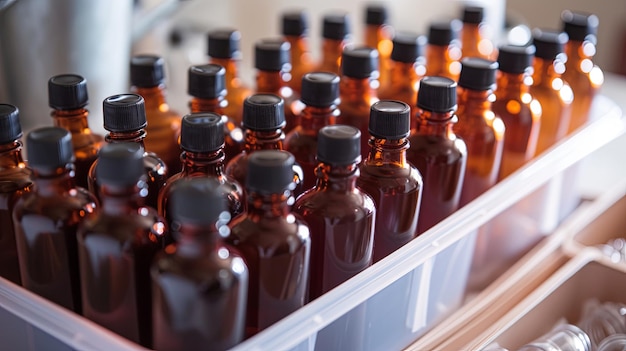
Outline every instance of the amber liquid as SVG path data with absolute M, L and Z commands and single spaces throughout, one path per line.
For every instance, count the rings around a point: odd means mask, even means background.
M 211 58 L 210 63 L 221 65 L 225 68 L 225 79 L 227 92 L 226 99 L 228 103 L 224 108 L 224 114 L 233 120 L 236 126 L 240 125 L 242 121 L 244 99 L 253 94 L 253 90 L 245 84 L 238 74 L 237 61 L 233 59 Z
M 409 137 L 410 147 L 407 151 L 407 160 L 417 168 L 422 176 L 424 185 L 417 230 L 419 234 L 423 233 L 458 209 L 465 170 L 467 157 L 467 151 L 465 143 L 453 133 L 452 126 L 456 121 L 456 117 L 451 113 L 433 113 L 426 111 L 418 111 L 415 123 L 416 127 L 411 132 Z
M 290 55 L 292 68 L 291 71 L 291 80 L 288 81 L 288 86 L 297 93 L 301 93 L 302 78 L 304 75 L 314 70 L 314 66 L 313 57 L 310 51 L 309 46 L 308 38 L 304 36 L 286 36 L 285 40 L 289 42 L 291 46 Z
M 311 241 L 307 225 L 290 213 L 287 203 L 288 196 L 284 194 L 279 195 L 263 196 L 251 193 L 248 198 L 248 209 L 246 214 L 235 219 L 230 223 L 231 235 L 225 240 L 240 252 L 249 269 L 249 283 L 246 318 L 246 337 L 252 336 L 293 312 L 304 305 L 306 296 L 310 265 Z
M 391 39 L 392 35 L 391 29 L 386 25 L 365 25 L 364 42 L 366 46 L 377 49 L 379 56 L 379 80 L 381 89 L 385 88 L 390 84 L 391 68 L 391 54 L 393 47 L 393 43 Z
M 93 133 L 88 126 L 88 110 L 84 109 L 78 109 L 76 110 L 56 110 L 52 112 L 54 126 L 64 128 L 70 131 L 72 135 L 72 142 L 75 158 L 74 164 L 75 170 L 75 181 L 77 186 L 88 189 L 88 177 L 89 169 L 98 156 L 98 153 L 104 142 L 103 136 Z
M 378 101 L 377 92 L 372 81 L 368 78 L 363 79 L 359 79 L 342 76 L 340 82 L 340 101 L 339 109 L 342 113 L 338 119 L 338 123 L 352 126 L 358 128 L 361 133 L 361 152 L 363 160 L 367 156 L 369 148 L 368 144 L 369 134 L 369 123 L 370 109 L 371 105 Z
M 58 175 L 38 176 L 34 178 L 36 191 L 24 194 L 18 201 L 13 213 L 22 284 L 25 288 L 51 301 L 81 314 L 81 298 L 76 234 L 79 225 L 96 211 L 96 199 L 84 189 L 75 187 L 69 171 L 60 169 Z
M 214 237 L 219 235 L 214 231 L 210 232 L 202 228 L 180 227 L 181 236 L 176 246 L 170 246 L 157 256 L 151 270 L 153 298 L 153 320 L 154 340 L 153 347 L 158 350 L 224 350 L 232 348 L 244 339 L 248 275 L 245 263 L 239 255 L 226 247 Z
M 449 78 L 457 82 L 458 80 L 461 69 L 461 65 L 459 61 L 462 53 L 460 48 L 454 45 L 446 46 L 442 46 L 430 44 L 426 46 L 426 76 L 441 76 Z
M 165 99 L 164 90 L 163 85 L 149 88 L 136 88 L 135 91 L 144 98 L 147 122 L 146 130 L 146 136 L 144 140 L 145 148 L 147 152 L 153 152 L 164 161 L 171 173 L 177 172 L 181 170 L 179 141 L 181 125 L 181 115 L 175 111 L 171 110 Z
M 92 219 L 84 222 L 78 234 L 83 306 L 83 313 L 85 317 L 125 337 L 146 347 L 150 347 L 152 342 L 152 324 L 150 267 L 155 254 L 164 247 L 167 240 L 164 221 L 157 215 L 156 210 L 141 206 L 141 201 L 137 195 L 121 194 L 103 194 L 102 211 Z
M 379 261 L 416 237 L 419 210 L 421 202 L 422 190 L 423 185 L 421 176 L 416 168 L 406 162 L 406 150 L 409 146 L 405 139 L 393 140 L 371 139 L 370 144 L 372 148 L 368 157 L 360 166 L 360 174 L 356 185 L 373 198 L 376 208 L 376 214 L 373 257 L 375 262 Z
M 461 31 L 462 57 L 477 57 L 489 60 L 493 60 L 497 59 L 497 52 L 492 41 L 484 37 L 481 31 L 480 24 L 464 23 Z
M 423 76 L 425 72 L 425 68 L 422 64 L 416 63 L 407 63 L 396 61 L 391 61 L 390 84 L 385 88 L 381 88 L 378 93 L 379 98 L 382 100 L 394 100 L 401 101 L 409 105 L 413 109 L 415 108 L 417 100 L 417 94 L 420 80 Z
M 336 40 L 325 38 L 322 42 L 322 54 L 321 61 L 314 71 L 321 72 L 329 72 L 341 76 L 341 59 L 343 51 L 347 44 L 347 41 L 341 40 Z
M 283 129 L 284 133 L 287 133 L 298 125 L 298 121 L 296 117 L 298 108 L 299 97 L 297 93 L 289 87 L 283 77 L 284 72 L 278 71 L 259 71 L 256 78 L 257 88 L 255 93 L 268 93 L 280 96 L 284 101 L 284 109 L 286 126 Z
M 523 74 L 516 74 L 500 72 L 497 81 L 496 98 L 492 105 L 492 111 L 501 118 L 505 126 L 505 133 L 502 160 L 498 178 L 503 179 L 524 165 L 534 157 L 537 143 L 542 111 L 539 102 L 532 97 L 529 92 L 530 82 L 525 83 L 531 79 Z
M 471 90 L 459 87 L 457 116 L 459 121 L 453 127 L 455 134 L 465 142 L 467 149 L 467 160 L 460 202 L 460 206 L 464 206 L 496 184 L 502 158 L 503 140 L 505 131 L 503 121 L 491 111 L 491 103 L 496 97 L 490 90 L 486 91 Z

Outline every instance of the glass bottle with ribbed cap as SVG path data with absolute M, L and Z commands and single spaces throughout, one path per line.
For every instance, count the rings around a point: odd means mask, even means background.
M 497 56 L 497 52 L 493 43 L 489 37 L 489 28 L 487 24 L 484 20 L 484 8 L 480 6 L 464 6 L 461 19 L 462 25 L 460 36 L 462 51 L 462 57 L 477 57 L 490 60 L 494 60 Z
M 533 44 L 536 49 L 533 67 L 533 83 L 529 92 L 538 100 L 542 107 L 542 116 L 537 146 L 536 155 L 541 154 L 560 140 L 566 135 L 570 123 L 572 102 L 574 98 L 570 85 L 561 77 L 566 70 L 565 62 L 567 58 L 564 54 L 564 47 L 568 40 L 568 35 L 563 32 L 534 28 L 533 33 Z
M 182 120 L 181 139 L 181 147 L 183 151 L 181 157 L 183 165 L 182 171 L 171 176 L 166 182 L 159 194 L 158 213 L 165 218 L 168 224 L 172 225 L 172 217 L 168 212 L 168 203 L 171 199 L 175 185 L 184 179 L 193 178 L 211 178 L 221 184 L 220 190 L 224 198 L 228 200 L 228 211 L 233 219 L 244 211 L 245 201 L 243 197 L 243 187 L 236 181 L 225 174 L 225 167 L 224 163 L 225 157 L 223 150 L 224 145 L 223 126 L 224 122 L 220 115 L 213 113 L 195 113 L 184 116 Z
M 350 18 L 348 13 L 337 12 L 328 13 L 323 16 L 322 31 L 322 37 L 321 60 L 315 71 L 324 72 L 329 72 L 341 75 L 341 64 L 342 54 L 345 48 L 351 44 L 350 34 L 351 34 Z
M 390 59 L 393 47 L 392 43 L 393 29 L 388 22 L 388 14 L 387 7 L 382 3 L 371 3 L 365 6 L 365 14 L 363 42 L 365 46 L 375 48 L 379 53 L 379 80 L 381 89 L 387 87 L 390 82 L 390 68 L 391 64 Z
M 224 129 L 224 143 L 225 163 L 242 152 L 244 142 L 243 137 L 243 132 L 239 123 L 225 114 L 229 102 L 224 98 L 227 94 L 225 80 L 225 70 L 222 66 L 215 64 L 207 64 L 205 65 L 197 65 L 191 66 L 188 70 L 188 93 L 191 97 L 189 104 L 191 113 L 204 113 L 208 112 L 220 114 L 224 121 L 223 125 Z
M 376 49 L 365 47 L 358 47 L 351 49 L 347 49 L 343 52 L 342 59 L 342 73 L 340 81 L 340 100 L 339 109 L 341 112 L 341 124 L 353 126 L 359 129 L 362 135 L 368 135 L 368 128 L 370 109 L 371 105 L 378 100 L 377 90 L 378 86 L 378 53 Z M 362 157 L 366 157 L 368 148 L 368 141 L 366 136 L 361 139 L 361 147 Z
M 152 152 L 159 156 L 166 164 L 170 173 L 178 172 L 181 168 L 179 147 L 178 140 L 180 135 L 181 121 L 181 115 L 170 108 L 166 100 L 165 75 L 165 62 L 162 57 L 154 55 L 136 55 L 131 58 L 130 69 L 131 91 L 143 97 L 145 106 L 147 124 L 145 128 L 146 134 L 144 144 L 147 152 Z
M 301 102 L 305 105 L 298 117 L 300 124 L 287 134 L 285 140 L 285 149 L 293 154 L 298 164 L 302 167 L 304 174 L 304 180 L 300 190 L 304 191 L 313 187 L 316 181 L 315 168 L 318 163 L 316 159 L 318 134 L 320 129 L 325 126 L 335 124 L 340 112 L 338 108 L 339 96 L 339 78 L 336 74 L 327 72 L 312 72 L 303 76 Z
M 454 19 L 449 21 L 436 21 L 431 23 L 429 27 L 428 42 L 426 49 L 426 76 L 442 76 L 457 81 L 460 73 L 461 67 L 460 61 L 462 54 L 459 37 L 462 26 L 461 20 Z
M 284 38 L 290 45 L 291 78 L 287 84 L 297 93 L 301 92 L 302 79 L 304 75 L 314 70 L 314 62 L 310 47 L 308 29 L 308 13 L 304 11 L 290 11 L 282 14 L 281 19 L 281 32 Z
M 279 39 L 265 39 L 255 43 L 255 68 L 257 69 L 256 82 L 256 93 L 266 93 L 278 95 L 284 100 L 285 122 L 284 132 L 286 133 L 295 127 L 297 124 L 294 108 L 300 96 L 295 91 L 290 88 L 285 78 L 291 69 L 290 58 L 290 46 L 289 42 Z
M 183 179 L 173 187 L 168 209 L 174 224 L 172 231 L 177 243 L 158 254 L 151 268 L 151 279 L 154 296 L 152 305 L 153 321 L 153 347 L 158 350 L 188 350 L 208 348 L 218 350 L 230 349 L 243 340 L 245 328 L 245 319 L 248 284 L 248 269 L 242 258 L 237 252 L 225 245 L 224 240 L 231 233 L 227 225 L 230 219 L 227 201 L 221 189 L 221 184 L 213 179 L 201 178 Z M 189 313 L 193 310 L 194 322 L 190 322 Z
M 17 202 L 12 212 L 19 260 L 22 286 L 30 291 L 77 313 L 81 313 L 81 291 L 77 242 L 77 231 L 80 224 L 95 213 L 98 206 L 95 197 L 86 190 L 75 185 L 73 163 L 74 157 L 70 131 L 59 127 L 44 127 L 33 130 L 27 135 L 26 144 L 28 166 L 32 169 L 34 186 L 32 191 L 24 194 Z
M 103 102 L 103 106 L 104 128 L 109 132 L 105 137 L 106 143 L 134 142 L 138 144 L 143 148 L 146 134 L 145 128 L 147 123 L 144 105 L 144 100 L 140 95 L 134 94 L 120 94 L 107 97 Z M 147 176 L 148 192 L 146 199 L 146 204 L 155 209 L 158 207 L 158 194 L 168 176 L 169 171 L 166 165 L 156 154 L 144 151 L 144 168 Z M 88 178 L 89 184 L 89 189 L 94 195 L 99 196 L 96 168 L 98 160 L 96 160 L 90 169 Z
M 542 112 L 540 103 L 530 94 L 532 61 L 534 57 L 535 47 L 531 45 L 521 46 L 506 45 L 499 48 L 498 58 L 499 70 L 496 81 L 495 100 L 492 104 L 492 111 L 501 118 L 505 126 L 505 134 L 502 160 L 499 173 L 499 179 L 503 179 L 518 169 L 534 157 L 537 144 Z
M 597 30 L 600 21 L 596 15 L 566 10 L 561 13 L 561 20 L 564 32 L 568 34 L 569 40 L 565 46 L 565 52 L 567 56 L 566 69 L 562 78 L 571 86 L 574 96 L 572 104 L 572 112 L 568 132 L 573 132 L 588 121 L 590 108 L 596 94 L 604 81 L 603 71 L 592 61 L 596 52 Z
M 453 127 L 454 132 L 465 142 L 467 149 L 467 160 L 461 195 L 460 206 L 465 205 L 496 184 L 502 158 L 505 127 L 501 119 L 491 109 L 495 97 L 494 93 L 498 63 L 493 61 L 475 57 L 467 57 L 462 59 L 462 68 L 458 82 L 457 111 L 458 122 Z
M 51 77 L 48 82 L 48 96 L 49 106 L 54 110 L 51 112 L 54 126 L 65 128 L 71 132 L 75 159 L 74 163 L 76 175 L 75 180 L 77 185 L 84 188 L 88 188 L 88 175 L 89 169 L 97 157 L 98 152 L 104 142 L 103 136 L 92 132 L 88 124 L 88 118 L 89 112 L 86 108 L 88 101 L 88 92 L 86 79 L 79 75 L 73 74 L 64 74 Z
M 241 38 L 241 33 L 237 30 L 224 28 L 214 30 L 208 33 L 208 50 L 209 62 L 223 66 L 226 71 L 225 77 L 227 94 L 225 98 L 228 102 L 224 112 L 228 116 L 234 120 L 238 126 L 242 122 L 243 105 L 244 99 L 253 93 L 252 89 L 240 78 L 238 65 L 241 58 L 240 44 Z
M 7 104 L 0 104 L 0 185 L 0 229 L 0 276 L 16 284 L 21 284 L 18 255 L 12 215 L 13 209 L 18 199 L 24 194 L 32 190 L 31 170 L 27 167 L 22 154 L 23 146 L 21 139 L 23 134 L 19 118 L 19 111 L 17 107 Z
M 399 100 L 411 106 L 415 106 L 420 79 L 424 76 L 426 71 L 424 54 L 427 38 L 423 36 L 407 32 L 398 32 L 393 39 L 393 48 L 391 53 L 390 74 L 390 84 L 385 88 L 381 87 L 378 92 L 378 98 L 388 100 Z
M 421 200 L 423 184 L 422 177 L 418 170 L 406 160 L 406 153 L 410 145 L 408 139 L 410 132 L 410 114 L 411 110 L 408 104 L 398 101 L 382 100 L 372 105 L 371 109 L 369 127 L 369 153 L 367 157 L 360 165 L 360 175 L 357 181 L 357 186 L 370 195 L 374 201 L 376 208 L 376 217 L 374 235 L 374 262 L 379 261 L 416 237 L 418 217 Z
M 226 242 L 240 252 L 248 266 L 249 274 L 246 327 L 246 337 L 251 336 L 268 327 L 304 305 L 306 297 L 309 274 L 311 247 L 311 240 L 308 225 L 292 213 L 293 167 L 296 159 L 289 152 L 278 150 L 260 150 L 250 155 L 246 178 L 247 206 L 245 214 L 233 220 L 229 225 L 231 233 Z
M 422 175 L 424 185 L 418 223 L 418 234 L 423 233 L 458 209 L 467 159 L 467 149 L 463 140 L 456 136 L 453 130 L 453 126 L 457 121 L 456 111 L 457 107 L 457 83 L 449 78 L 441 77 L 426 77 L 421 80 L 417 101 L 417 111 L 414 115 L 413 127 L 409 139 L 410 147 L 407 151 L 407 161 L 414 165 Z
M 78 231 L 78 239 L 83 306 L 83 316 L 145 347 L 152 347 L 152 298 L 150 279 L 150 266 L 157 252 L 165 247 L 170 237 L 165 221 L 158 215 L 155 209 L 145 206 L 147 185 L 144 164 L 144 151 L 142 146 L 132 142 L 121 142 L 113 144 L 107 144 L 101 149 L 95 170 L 100 191 L 101 209 L 98 214 L 81 224 Z
M 285 124 L 284 113 L 284 102 L 279 96 L 272 94 L 254 94 L 244 100 L 244 113 L 242 125 L 245 131 L 245 142 L 244 151 L 234 158 L 229 161 L 226 166 L 226 175 L 233 178 L 242 185 L 246 184 L 248 160 L 251 154 L 260 150 L 283 150 L 285 137 L 283 130 Z M 295 191 L 299 193 L 304 179 L 304 174 L 302 168 L 296 163 L 293 167 L 293 179 L 296 184 Z

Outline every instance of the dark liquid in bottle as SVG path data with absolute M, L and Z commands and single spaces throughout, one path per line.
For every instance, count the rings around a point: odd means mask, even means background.
M 24 193 L 30 191 L 33 183 L 29 180 L 30 172 L 26 169 L 21 168 L 0 178 L 0 276 L 16 284 L 21 284 L 19 265 L 12 213 L 16 200 Z

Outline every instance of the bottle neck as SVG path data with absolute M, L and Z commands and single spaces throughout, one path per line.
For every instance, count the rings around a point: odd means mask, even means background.
M 210 58 L 211 63 L 220 65 L 225 68 L 225 80 L 228 87 L 239 87 L 243 85 L 238 73 L 238 65 L 237 60 L 230 58 Z
M 111 132 L 105 136 L 105 141 L 109 143 L 130 142 L 138 143 L 144 148 L 144 141 L 146 134 L 145 129 L 140 129 L 140 130 L 124 132 Z
M 444 137 L 446 138 L 450 138 L 454 136 L 452 128 L 458 119 L 454 111 L 444 112 L 435 112 L 422 110 L 418 110 L 416 117 L 416 122 L 415 127 L 418 134 Z
M 165 88 L 164 84 L 152 87 L 133 87 L 131 91 L 143 97 L 145 102 L 145 109 L 153 111 L 156 110 L 163 112 L 169 111 L 169 106 L 166 101 L 165 92 Z
M 586 73 L 590 72 L 594 65 L 592 60 L 596 53 L 596 47 L 591 41 L 575 41 L 569 40 L 565 46 L 565 52 L 568 58 L 567 65 L 568 70 L 571 69 Z
M 302 110 L 300 122 L 301 128 L 305 131 L 315 131 L 316 133 L 325 126 L 337 124 L 336 123 L 337 118 L 340 114 L 340 112 L 336 105 L 330 105 L 332 106 L 322 107 L 307 106 Z
M 459 107 L 457 114 L 467 118 L 471 116 L 483 116 L 485 111 L 490 111 L 492 104 L 495 100 L 495 96 L 492 89 L 484 90 L 476 90 L 460 87 L 458 87 L 457 102 Z
M 249 153 L 258 150 L 283 150 L 283 144 L 285 137 L 283 130 L 281 128 L 276 130 L 266 131 L 256 131 L 247 129 L 245 133 L 245 145 L 244 149 L 246 153 Z
M 224 247 L 222 238 L 216 225 L 198 225 L 186 223 L 174 222 L 173 227 L 175 227 L 176 247 L 176 255 L 184 257 L 204 257 L 208 254 L 215 253 L 220 249 Z
M 269 71 L 259 70 L 257 73 L 256 80 L 257 92 L 264 93 L 270 93 L 275 94 L 281 96 L 285 96 L 284 92 L 282 92 L 282 89 L 287 88 L 287 83 L 283 77 L 283 71 Z
M 194 113 L 209 112 L 216 113 L 221 115 L 224 114 L 224 110 L 228 104 L 227 99 L 226 101 L 222 95 L 220 97 L 208 99 L 202 98 L 192 97 L 189 103 L 190 112 Z
M 394 86 L 403 88 L 412 89 L 416 91 L 419 84 L 420 79 L 425 73 L 425 68 L 423 64 L 419 63 L 409 63 L 397 61 L 393 61 L 391 67 L 391 82 Z
M 22 153 L 23 145 L 20 140 L 15 140 L 15 141 L 3 144 L 0 144 L 0 172 L 2 172 L 10 169 L 21 168 L 26 168 L 26 163 L 23 158 Z
M 534 61 L 533 66 L 534 71 L 532 76 L 533 80 L 533 85 L 547 85 L 551 84 L 552 80 L 556 78 L 560 78 L 565 68 L 563 63 L 559 60 L 547 60 L 536 56 Z
M 337 40 L 325 38 L 322 41 L 322 67 L 328 70 L 331 66 L 337 68 L 332 73 L 338 73 L 339 71 L 340 64 L 343 51 L 347 44 L 346 40 Z
M 53 110 L 52 112 L 53 122 L 54 126 L 63 128 L 69 131 L 72 135 L 81 134 L 92 134 L 88 124 L 88 117 L 89 113 L 87 109 L 80 108 L 82 109 L 64 110 Z
M 181 156 L 182 166 L 182 172 L 183 176 L 189 176 L 193 174 L 204 174 L 219 177 L 223 175 L 224 171 L 224 163 L 225 155 L 222 149 L 211 152 L 199 152 L 183 151 Z
M 315 172 L 317 177 L 316 188 L 322 191 L 345 192 L 350 192 L 354 190 L 356 186 L 356 181 L 360 174 L 358 163 L 347 165 L 332 165 L 325 163 L 321 163 L 316 167 Z
M 101 211 L 106 214 L 119 216 L 120 215 L 128 215 L 137 213 L 137 209 L 145 206 L 145 198 L 147 194 L 147 183 L 140 181 L 136 185 L 123 187 L 119 186 L 113 186 L 106 184 L 100 184 L 99 190 L 101 203 Z
M 285 40 L 290 43 L 290 56 L 292 60 L 292 65 L 296 66 L 300 62 L 294 60 L 300 60 L 303 58 L 308 61 L 310 58 L 311 52 L 308 39 L 305 35 L 302 36 L 285 36 Z
M 349 103 L 364 102 L 368 104 L 373 98 L 377 97 L 376 88 L 378 82 L 369 78 L 353 78 L 345 76 L 342 76 L 340 82 L 340 95 L 342 103 L 346 102 Z
M 531 85 L 532 85 L 532 77 L 525 73 L 509 73 L 500 71 L 497 78 L 496 99 L 506 96 L 516 95 L 528 93 Z
M 33 178 L 36 185 L 36 190 L 39 195 L 47 197 L 69 192 L 71 190 L 76 188 L 74 177 L 75 173 L 73 164 L 70 163 L 62 167 L 59 167 L 53 170 L 43 171 L 33 169 Z
M 263 194 L 253 191 L 248 191 L 247 202 L 248 205 L 247 210 L 247 217 L 254 222 L 259 222 L 265 218 L 275 218 L 286 217 L 290 212 L 290 208 L 289 201 L 291 197 L 291 191 L 286 190 L 282 193 L 278 194 Z
M 371 137 L 369 140 L 370 151 L 364 163 L 367 165 L 377 166 L 390 165 L 402 168 L 407 167 L 406 152 L 410 146 L 408 139 L 404 138 L 403 139 L 393 140 Z

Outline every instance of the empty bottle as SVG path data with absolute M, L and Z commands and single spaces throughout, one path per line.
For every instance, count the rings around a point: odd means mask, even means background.
M 421 175 L 417 169 L 406 161 L 406 152 L 409 148 L 408 138 L 410 131 L 410 107 L 401 101 L 382 100 L 372 105 L 369 126 L 369 153 L 367 157 L 360 165 L 360 175 L 357 181 L 357 186 L 371 196 L 375 203 L 376 213 L 373 260 L 377 262 L 416 237 L 418 217 L 421 200 L 423 184 Z
M 181 145 L 183 152 L 181 156 L 183 166 L 182 171 L 171 176 L 166 182 L 159 194 L 158 212 L 171 225 L 173 219 L 168 210 L 173 190 L 176 184 L 185 179 L 192 178 L 210 178 L 216 181 L 221 185 L 219 189 L 222 195 L 228 202 L 228 210 L 232 219 L 244 212 L 245 201 L 243 197 L 243 188 L 238 182 L 226 175 L 224 171 L 225 167 L 224 162 L 225 156 L 223 150 L 224 145 L 223 126 L 224 122 L 220 115 L 212 113 L 197 113 L 184 116 L 182 120 Z
M 453 128 L 454 132 L 465 142 L 467 149 L 467 160 L 460 202 L 460 206 L 467 204 L 496 184 L 502 158 L 505 129 L 503 122 L 491 109 L 495 97 L 494 92 L 496 80 L 497 62 L 475 57 L 462 58 L 462 68 L 458 82 L 457 112 L 458 122 Z
M 302 79 L 304 75 L 314 70 L 314 61 L 310 48 L 308 26 L 308 14 L 304 11 L 291 11 L 282 14 L 282 34 L 284 38 L 290 45 L 291 78 L 288 82 L 289 87 L 297 93 L 301 92 Z
M 249 337 L 268 327 L 304 305 L 309 275 L 311 242 L 308 226 L 291 212 L 291 192 L 294 188 L 293 177 L 293 169 L 295 158 L 289 152 L 277 150 L 260 150 L 250 155 L 246 188 L 248 204 L 245 214 L 233 220 L 229 225 L 231 232 L 226 241 L 241 253 L 249 269 L 249 285 L 247 305 L 246 334 Z
M 53 109 L 52 114 L 54 126 L 60 127 L 69 130 L 72 135 L 72 143 L 74 151 L 75 180 L 77 185 L 86 189 L 88 188 L 88 175 L 89 169 L 97 157 L 98 152 L 104 142 L 103 136 L 92 132 L 88 124 L 88 118 L 89 112 L 86 108 L 88 101 L 88 92 L 86 79 L 79 75 L 73 74 L 63 74 L 52 77 L 48 82 L 48 96 L 49 106 Z
M 390 70 L 391 62 L 390 58 L 393 46 L 392 42 L 393 34 L 393 29 L 388 23 L 388 12 L 386 6 L 381 3 L 376 4 L 372 3 L 365 6 L 364 45 L 370 47 L 377 49 L 379 56 L 379 81 L 381 89 L 387 87 L 390 82 L 391 71 Z
M 479 6 L 465 6 L 463 9 L 462 18 L 461 39 L 462 57 L 477 57 L 489 60 L 496 60 L 497 52 L 493 43 L 489 38 L 489 28 L 486 22 L 484 22 L 484 8 Z
M 463 140 L 457 137 L 453 130 L 453 126 L 457 121 L 456 111 L 457 107 L 457 84 L 453 80 L 443 77 L 426 77 L 421 80 L 418 95 L 414 126 L 409 137 L 410 147 L 407 151 L 407 160 L 419 170 L 423 178 L 424 185 L 418 223 L 418 234 L 423 233 L 458 209 L 467 159 L 467 149 Z
M 19 118 L 19 111 L 17 107 L 7 104 L 0 104 L 0 184 L 3 184 L 0 188 L 0 276 L 16 284 L 21 285 L 19 262 L 12 213 L 17 200 L 24 194 L 32 190 L 31 170 L 27 167 L 22 155 L 23 145 L 21 139 L 23 135 Z
M 83 313 L 85 317 L 145 347 L 150 347 L 152 343 L 152 299 L 150 277 L 150 266 L 156 253 L 165 246 L 169 235 L 165 221 L 151 208 L 145 206 L 147 185 L 144 164 L 144 151 L 142 146 L 133 142 L 121 142 L 104 146 L 101 150 L 95 170 L 99 187 L 101 203 L 101 211 L 92 218 L 82 223 L 77 234 L 78 239 L 83 307 Z
M 13 208 L 13 218 L 20 265 L 21 279 L 23 287 L 49 300 L 77 313 L 81 314 L 81 297 L 77 243 L 77 231 L 80 224 L 96 212 L 97 204 L 95 197 L 86 190 L 75 185 L 73 162 L 74 158 L 70 132 L 64 128 L 54 127 L 44 127 L 33 130 L 28 134 L 26 142 L 28 165 L 32 170 L 34 184 L 33 191 L 23 194 Z
M 152 307 L 153 319 L 153 347 L 157 350 L 191 350 L 195 349 L 224 350 L 232 348 L 244 339 L 246 305 L 248 285 L 248 270 L 245 263 L 239 254 L 226 246 L 223 241 L 230 233 L 227 224 L 230 219 L 227 202 L 219 182 L 209 178 L 183 179 L 173 187 L 168 211 L 175 224 L 172 228 L 176 241 L 175 245 L 158 254 L 151 268 L 153 299 Z
M 532 61 L 534 57 L 535 47 L 531 45 L 521 46 L 506 45 L 499 48 L 498 59 L 499 64 L 495 94 L 495 100 L 492 104 L 492 111 L 501 118 L 505 126 L 505 134 L 502 160 L 498 178 L 503 179 L 521 167 L 534 157 L 537 144 L 542 112 L 541 106 L 537 100 L 530 94 Z
M 461 67 L 460 61 L 462 54 L 459 37 L 462 26 L 461 21 L 455 19 L 450 21 L 436 21 L 430 24 L 429 28 L 428 41 L 426 48 L 426 76 L 442 76 L 457 81 L 460 73 Z
M 314 71 L 335 73 L 340 76 L 341 72 L 341 66 L 342 54 L 345 48 L 352 43 L 350 36 L 351 32 L 349 15 L 346 13 L 336 12 L 323 15 L 322 35 L 321 62 Z
M 132 94 L 120 94 L 111 96 L 105 99 L 103 103 L 104 128 L 110 132 L 104 137 L 107 143 L 131 142 L 138 143 L 143 149 L 146 133 L 145 128 L 147 123 L 144 105 L 144 100 L 140 95 Z M 146 180 L 148 188 L 148 193 L 145 200 L 147 205 L 155 209 L 158 207 L 158 194 L 168 176 L 168 170 L 165 164 L 156 154 L 144 151 L 144 168 L 147 176 Z M 95 170 L 99 161 L 96 160 L 90 169 L 88 180 L 89 182 L 89 190 L 98 197 L 100 193 L 98 189 L 97 174 Z
M 243 137 L 243 133 L 240 123 L 234 120 L 225 114 L 229 102 L 224 98 L 227 94 L 225 80 L 225 70 L 222 66 L 215 64 L 208 64 L 204 65 L 197 65 L 191 66 L 188 70 L 188 93 L 191 97 L 189 104 L 191 113 L 211 112 L 221 115 L 224 121 L 223 125 L 224 129 L 224 150 L 226 162 L 236 156 L 242 151 L 244 142 Z

